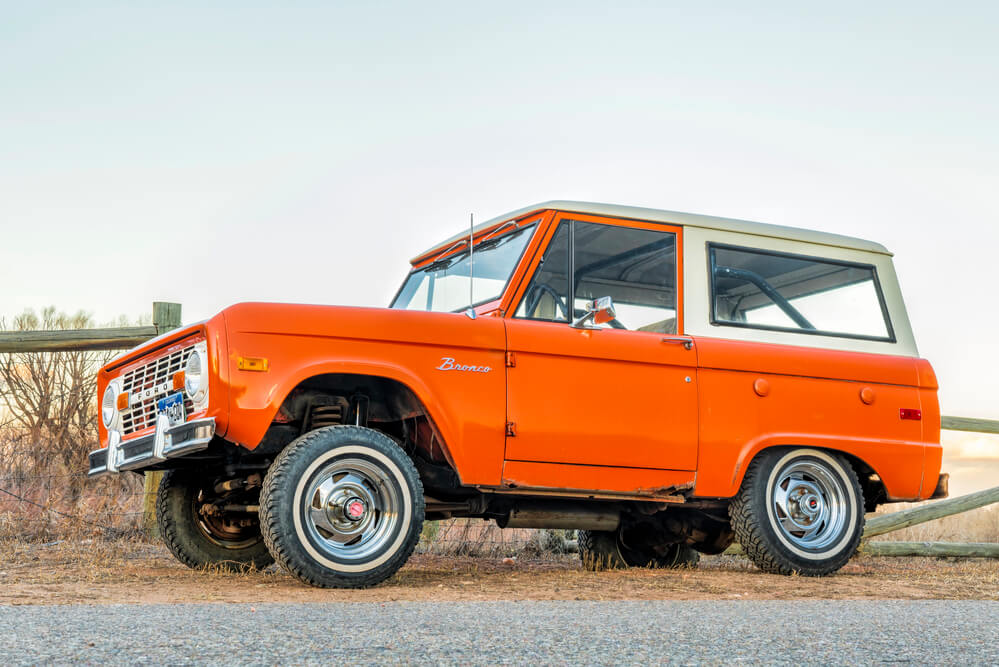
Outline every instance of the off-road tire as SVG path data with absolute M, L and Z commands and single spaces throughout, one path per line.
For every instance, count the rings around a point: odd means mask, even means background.
M 671 546 L 665 555 L 650 557 L 622 547 L 619 543 L 617 531 L 600 531 L 580 530 L 576 533 L 579 553 L 584 569 L 592 571 L 599 571 L 607 569 L 620 569 L 630 567 L 645 567 L 662 569 L 691 568 L 698 566 L 701 555 L 687 544 L 676 544 Z
M 750 560 L 763 571 L 787 575 L 824 576 L 839 570 L 855 554 L 861 539 L 865 523 L 863 493 L 854 468 L 841 456 L 831 452 L 809 448 L 780 448 L 765 451 L 755 458 L 748 468 L 739 492 L 730 505 L 729 512 L 737 540 Z M 776 510 L 767 511 L 771 503 L 768 486 L 779 483 L 778 475 L 793 463 L 809 461 L 822 467 L 842 485 L 844 518 L 841 530 L 832 532 L 834 542 L 827 548 L 810 551 L 797 544 L 780 529 Z
M 357 426 L 330 426 L 306 433 L 288 445 L 276 459 L 265 477 L 260 499 L 260 515 L 264 540 L 277 562 L 293 576 L 312 586 L 327 588 L 362 588 L 377 585 L 394 574 L 408 559 L 420 538 L 425 510 L 422 481 L 410 458 L 391 438 L 375 430 Z M 367 560 L 349 561 L 340 559 L 322 543 L 323 535 L 318 532 L 304 507 L 309 488 L 333 466 L 357 460 L 381 470 L 399 501 L 400 509 L 398 521 L 392 524 L 385 545 Z M 383 514 L 374 516 L 376 521 L 385 518 Z
M 248 539 L 234 543 L 212 538 L 197 510 L 197 497 L 202 486 L 205 482 L 204 477 L 194 471 L 182 470 L 170 470 L 163 475 L 157 492 L 156 515 L 160 535 L 171 553 L 181 562 L 195 570 L 215 566 L 223 570 L 240 571 L 265 568 L 274 562 L 258 530 L 251 530 Z

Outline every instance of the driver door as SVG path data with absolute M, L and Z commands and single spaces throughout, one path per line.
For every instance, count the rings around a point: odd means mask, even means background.
M 504 459 L 512 461 L 689 471 L 697 469 L 697 405 L 696 352 L 690 339 L 681 336 L 680 289 L 681 228 L 658 224 L 562 213 L 554 222 L 558 227 L 507 325 L 508 362 L 507 373 L 507 432 Z M 613 299 L 617 319 L 596 328 L 573 328 L 570 323 L 584 313 L 585 302 L 607 295 Z

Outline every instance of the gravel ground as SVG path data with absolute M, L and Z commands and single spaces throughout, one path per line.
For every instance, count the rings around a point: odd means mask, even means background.
M 868 664 L 872 663 L 999 664 L 999 603 L 977 601 L 698 601 L 562 602 L 382 603 L 212 604 L 0 607 L 0 649 L 5 665 L 66 663 L 197 664 L 314 664 L 346 659 L 352 663 L 599 664 L 697 663 Z

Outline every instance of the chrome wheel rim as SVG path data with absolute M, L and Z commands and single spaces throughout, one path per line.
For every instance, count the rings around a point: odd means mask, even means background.
M 372 559 L 389 544 L 397 533 L 401 522 L 402 494 L 388 472 L 370 460 L 358 458 L 348 458 L 335 461 L 323 467 L 316 473 L 302 498 L 303 523 L 312 542 L 329 557 L 341 562 L 362 562 Z
M 842 537 L 849 513 L 847 488 L 841 478 L 820 461 L 807 459 L 790 462 L 776 474 L 774 484 L 770 490 L 769 499 L 774 526 L 788 542 L 801 549 L 813 552 L 821 552 L 836 544 Z

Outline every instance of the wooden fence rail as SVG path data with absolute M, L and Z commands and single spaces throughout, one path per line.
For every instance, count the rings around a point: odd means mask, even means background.
M 147 326 L 72 330 L 20 331 L 10 331 L 0 332 L 0 353 L 19 353 L 73 351 L 94 351 L 124 349 L 129 349 L 161 334 L 181 326 L 181 304 L 154 301 L 153 306 L 153 326 Z
M 127 349 L 140 344 L 159 334 L 155 326 L 52 331 L 0 332 L 0 353 L 49 352 Z
M 878 515 L 868 520 L 865 527 L 864 535 L 865 539 L 891 532 L 929 521 L 957 514 L 999 502 L 999 486 L 958 497 L 938 501 L 888 514 Z
M 935 542 L 905 542 L 880 541 L 862 543 L 859 552 L 867 555 L 887 557 L 924 557 L 999 558 L 999 543 L 957 543 Z

